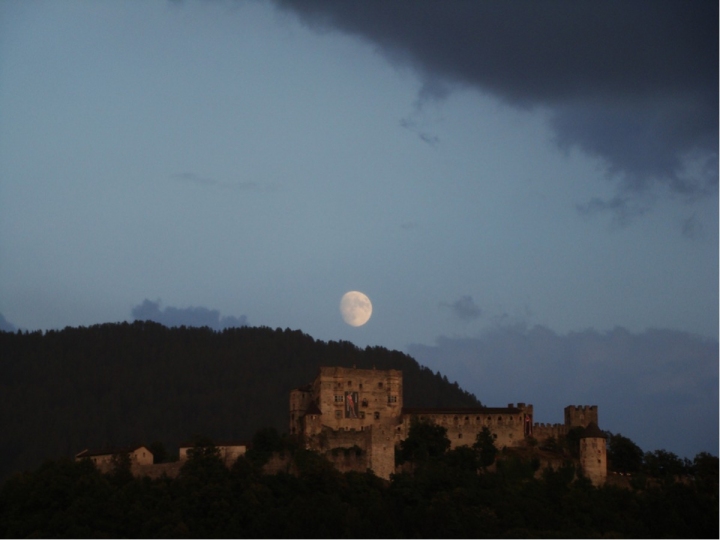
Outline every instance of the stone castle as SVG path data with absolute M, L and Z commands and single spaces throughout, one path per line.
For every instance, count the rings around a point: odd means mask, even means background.
M 387 479 L 398 470 L 395 460 L 395 447 L 408 436 L 413 421 L 424 421 L 445 427 L 452 448 L 473 444 L 484 427 L 489 428 L 497 448 L 528 446 L 531 441 L 542 443 L 552 437 L 557 439 L 577 427 L 585 428 L 580 440 L 580 464 L 585 475 L 596 485 L 603 485 L 607 477 L 607 465 L 605 436 L 598 427 L 598 411 L 596 406 L 567 406 L 563 424 L 539 424 L 533 422 L 533 406 L 525 403 L 510 404 L 506 407 L 448 408 L 403 408 L 403 379 L 401 371 L 334 367 L 321 367 L 319 375 L 313 382 L 290 392 L 290 434 L 298 436 L 306 448 L 324 455 L 341 471 L 355 470 L 361 472 L 372 470 L 377 476 Z M 180 444 L 178 462 L 154 464 L 153 453 L 144 445 L 116 449 L 84 450 L 75 456 L 76 460 L 90 459 L 103 473 L 112 470 L 117 456 L 128 455 L 133 474 L 155 477 L 162 475 L 176 476 L 187 459 L 193 442 Z M 248 443 L 233 441 L 215 443 L 223 461 L 229 466 L 248 449 Z M 290 464 L 275 456 L 275 462 L 265 467 L 267 472 L 289 470 Z
M 408 436 L 410 427 L 415 420 L 429 422 L 446 428 L 452 449 L 464 445 L 472 445 L 484 426 L 489 429 L 498 448 L 527 446 L 530 441 L 543 442 L 551 437 L 559 438 L 575 427 L 585 428 L 580 440 L 580 464 L 585 475 L 596 485 L 604 485 L 607 475 L 607 465 L 605 436 L 598 427 L 598 406 L 569 406 L 564 409 L 564 424 L 539 424 L 533 422 L 533 406 L 525 403 L 510 404 L 506 407 L 444 408 L 425 409 L 403 407 L 403 380 L 401 371 L 331 367 L 321 367 L 319 375 L 313 382 L 290 392 L 290 433 L 301 437 L 306 448 L 324 454 L 341 469 L 350 467 L 343 458 L 355 449 L 354 467 L 371 470 L 379 477 L 389 479 L 391 474 L 396 472 L 395 447 Z

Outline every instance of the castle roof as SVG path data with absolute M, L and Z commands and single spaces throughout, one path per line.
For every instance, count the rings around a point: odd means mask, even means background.
M 312 401 L 305 412 L 305 416 L 310 415 L 322 415 L 322 413 L 317 404 L 313 401 Z
M 590 422 L 584 431 L 580 438 L 600 438 L 607 439 L 606 435 L 599 429 L 598 425 L 594 422 Z
M 120 447 L 115 447 L 107 448 L 99 450 L 91 450 L 87 449 L 75 455 L 74 457 L 79 458 L 96 456 L 111 455 L 126 454 L 131 453 L 141 448 L 145 448 L 148 452 L 153 453 L 144 445 L 134 445 L 136 446 Z
M 523 411 L 514 407 L 469 407 L 441 408 L 422 408 L 402 407 L 402 414 L 407 415 L 430 414 L 476 415 L 499 414 L 519 414 Z
M 250 443 L 246 441 L 228 440 L 216 440 L 212 439 L 212 446 L 217 447 L 236 447 L 241 446 L 250 447 Z M 196 446 L 204 447 L 205 446 L 210 446 L 203 443 L 199 445 L 193 441 L 187 441 L 179 444 L 179 448 L 192 448 Z

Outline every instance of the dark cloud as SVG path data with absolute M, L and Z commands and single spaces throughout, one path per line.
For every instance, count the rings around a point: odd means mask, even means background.
M 11 332 L 13 332 L 17 330 L 15 326 L 5 319 L 5 318 L 1 313 L 0 316 L 0 331 Z
M 132 317 L 137 320 L 151 320 L 169 327 L 189 326 L 198 327 L 208 327 L 214 330 L 221 330 L 226 328 L 248 326 L 246 316 L 220 316 L 219 310 L 212 310 L 202 307 L 190 307 L 182 309 L 168 306 L 164 309 L 160 309 L 160 301 L 155 302 L 145 299 L 142 303 L 132 308 Z
M 294 12 L 311 27 L 323 31 L 334 29 L 364 38 L 375 44 L 392 62 L 412 66 L 424 81 L 416 106 L 419 110 L 428 99 L 443 99 L 454 85 L 472 86 L 522 108 L 541 107 L 549 112 L 559 146 L 577 147 L 604 160 L 624 192 L 639 193 L 660 184 L 682 195 L 715 192 L 718 180 L 718 2 L 710 1 L 663 0 L 582 2 L 562 0 L 548 2 L 495 0 L 440 2 L 433 0 L 402 1 L 370 0 L 274 0 L 277 5 Z M 687 173 L 687 158 L 697 158 L 710 164 L 704 173 Z
M 172 179 L 177 181 L 194 184 L 202 186 L 206 186 L 224 188 L 229 188 L 243 190 L 258 191 L 262 189 L 262 186 L 256 182 L 252 181 L 244 182 L 227 182 L 208 177 L 203 177 L 194 173 L 188 172 L 184 172 L 171 175 Z
M 700 238 L 704 236 L 704 228 L 702 223 L 694 212 L 691 216 L 683 220 L 682 225 L 682 234 L 686 237 L 692 239 Z
M 476 305 L 471 296 L 466 295 L 452 303 L 443 303 L 442 306 L 450 308 L 454 316 L 464 321 L 469 321 L 477 319 L 482 315 L 481 309 Z
M 576 205 L 576 209 L 581 215 L 590 216 L 600 213 L 607 212 L 612 212 L 616 224 L 622 227 L 626 226 L 634 219 L 646 213 L 649 209 L 647 204 L 626 196 L 617 196 L 607 200 L 599 198 L 593 198 L 589 201 L 585 203 Z
M 563 422 L 563 408 L 568 405 L 598 405 L 601 428 L 630 437 L 645 450 L 665 449 L 691 458 L 699 451 L 718 452 L 718 342 L 683 332 L 667 330 L 651 330 L 635 334 L 619 327 L 603 334 L 592 330 L 562 335 L 540 326 L 529 329 L 522 325 L 497 328 L 478 338 L 440 338 L 435 346 L 411 345 L 407 351 L 422 364 L 446 374 L 451 380 L 463 381 L 463 388 L 474 393 L 485 405 L 494 406 L 520 401 L 534 404 L 537 422 Z

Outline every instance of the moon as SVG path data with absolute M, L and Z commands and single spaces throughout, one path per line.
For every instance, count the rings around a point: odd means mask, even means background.
M 349 325 L 354 327 L 358 327 L 367 323 L 372 314 L 372 305 L 370 299 L 364 293 L 357 291 L 350 291 L 344 294 L 340 302 L 340 311 L 345 322 Z

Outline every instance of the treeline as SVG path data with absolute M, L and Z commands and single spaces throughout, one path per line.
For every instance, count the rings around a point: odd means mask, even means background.
M 572 461 L 556 470 L 538 471 L 537 461 L 499 453 L 496 465 L 494 455 L 486 455 L 487 443 L 479 436 L 477 445 L 452 449 L 435 426 L 422 432 L 412 432 L 398 451 L 411 468 L 386 482 L 369 473 L 339 473 L 325 459 L 266 429 L 253 439 L 253 448 L 228 470 L 212 446 L 196 448 L 176 478 L 133 478 L 127 461 L 118 460 L 112 473 L 100 474 L 89 461 L 75 463 L 67 459 L 45 463 L 37 471 L 15 475 L 0 489 L 0 537 L 58 537 L 295 538 L 501 538 L 629 537 L 640 538 L 718 538 L 718 481 L 717 457 L 698 469 L 682 483 L 669 477 L 641 490 L 608 486 L 597 488 L 576 472 Z M 292 454 L 295 473 L 263 474 L 262 467 L 273 450 Z
M 12 472 L 38 466 L 43 459 L 72 455 L 86 448 L 104 448 L 159 441 L 171 450 L 197 432 L 217 439 L 248 440 L 257 429 L 267 425 L 284 433 L 288 424 L 288 397 L 290 389 L 309 383 L 317 376 L 319 365 L 385 369 L 394 368 L 403 370 L 405 406 L 479 406 L 477 399 L 440 375 L 418 365 L 414 359 L 400 352 L 377 347 L 361 349 L 348 342 L 320 342 L 299 331 L 254 327 L 233 328 L 218 332 L 205 328 L 168 328 L 150 321 L 92 326 L 44 332 L 0 332 L 0 424 L 4 430 L 0 439 L 0 482 Z

